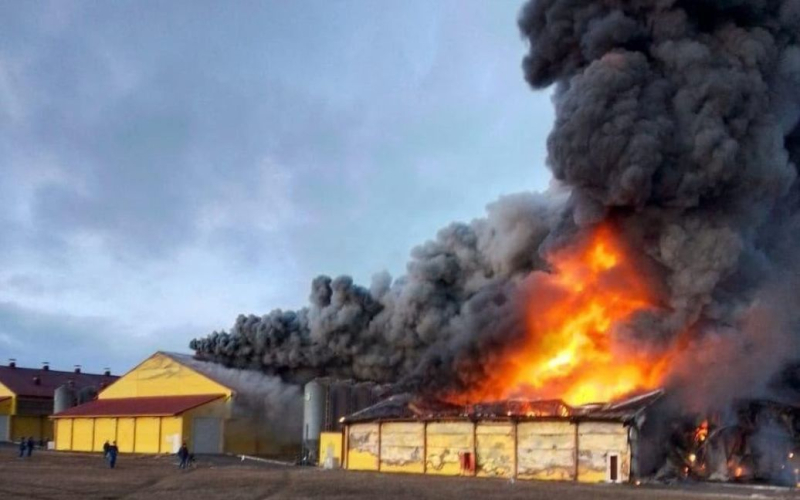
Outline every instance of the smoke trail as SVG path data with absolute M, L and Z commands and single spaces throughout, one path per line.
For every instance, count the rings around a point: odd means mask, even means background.
M 789 300 L 790 292 L 772 293 L 800 269 L 796 249 L 800 239 L 800 190 L 796 181 L 800 146 L 800 0 L 532 0 L 522 8 L 518 27 L 531 46 L 522 63 L 526 81 L 535 89 L 555 86 L 556 123 L 548 139 L 548 165 L 561 188 L 550 193 L 507 196 L 488 206 L 486 217 L 467 224 L 455 223 L 441 230 L 435 239 L 413 249 L 406 275 L 393 281 L 385 274 L 377 275 L 369 289 L 355 285 L 349 277 L 314 279 L 308 308 L 238 318 L 230 332 L 214 333 L 191 343 L 199 355 L 231 366 L 259 368 L 291 379 L 323 374 L 386 382 L 402 380 L 421 389 L 437 391 L 468 387 L 482 379 L 523 334 L 527 281 L 546 270 L 549 253 L 575 243 L 597 223 L 612 221 L 651 283 L 661 308 L 640 314 L 614 330 L 612 340 L 619 349 L 656 351 L 674 344 L 688 332 L 691 355 L 675 368 L 676 384 L 708 374 L 723 379 L 707 386 L 710 393 L 724 385 L 731 398 L 740 385 L 704 360 L 720 351 L 731 365 L 749 360 L 754 342 L 760 361 L 780 352 L 780 362 L 797 358 L 798 308 Z M 775 363 L 749 362 L 760 382 L 747 391 L 764 390 L 765 382 L 780 367 Z M 769 336 L 753 333 L 769 327 Z

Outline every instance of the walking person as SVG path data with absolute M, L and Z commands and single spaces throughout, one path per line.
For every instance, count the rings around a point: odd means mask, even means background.
M 184 441 L 179 449 L 177 455 L 180 460 L 179 469 L 186 469 L 188 466 L 190 454 L 187 446 Z
M 27 452 L 27 457 L 31 457 L 34 446 L 35 445 L 34 440 L 32 436 L 29 436 L 26 444 Z
M 107 461 L 109 452 L 110 446 L 109 440 L 106 440 L 103 446 L 104 457 Z
M 110 468 L 115 468 L 118 452 L 118 448 L 115 440 L 109 447 L 108 453 L 107 455 Z
M 20 439 L 19 448 L 19 458 L 24 458 L 27 445 L 27 442 L 26 437 L 22 436 Z

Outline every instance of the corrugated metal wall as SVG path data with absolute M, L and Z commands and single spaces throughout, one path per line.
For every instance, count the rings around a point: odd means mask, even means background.
M 179 417 L 149 417 L 123 418 L 62 418 L 56 420 L 56 449 L 66 451 L 101 452 L 106 441 L 112 442 L 116 441 L 120 452 L 125 453 L 175 453 L 180 445 L 182 438 L 183 419 Z
M 575 480 L 586 482 L 628 481 L 630 477 L 630 446 L 628 442 L 628 429 L 620 423 L 606 422 L 531 421 L 527 422 L 410 422 L 360 423 L 347 426 L 345 435 L 346 469 L 450 475 L 469 474 L 461 468 L 460 455 L 471 452 L 475 459 L 475 476 L 545 480 Z M 619 465 L 616 474 L 611 473 L 610 465 L 615 462 Z
M 570 480 L 575 479 L 575 446 L 576 442 L 575 427 L 571 422 L 526 422 L 518 424 L 517 430 L 518 462 L 517 477 L 523 479 L 552 480 Z
M 447 475 L 461 475 L 460 457 L 461 453 L 474 452 L 474 424 L 467 422 L 429 422 L 427 428 L 426 472 L 430 474 Z
M 497 423 L 481 422 L 476 425 L 476 472 L 479 477 L 513 477 L 515 469 L 515 444 L 514 425 L 510 423 Z
M 583 422 L 578 425 L 578 480 L 582 482 L 596 482 L 609 481 L 609 463 L 612 456 L 616 454 L 619 466 L 619 481 L 628 481 L 630 476 L 630 455 L 627 432 L 619 424 L 599 422 Z
M 381 424 L 381 441 L 380 454 L 381 470 L 387 472 L 396 472 L 419 473 L 424 472 L 424 458 L 425 424 L 421 423 L 387 423 Z
M 347 439 L 347 459 L 348 469 L 355 470 L 379 470 L 379 424 L 375 423 L 368 423 L 350 426 L 349 425 Z

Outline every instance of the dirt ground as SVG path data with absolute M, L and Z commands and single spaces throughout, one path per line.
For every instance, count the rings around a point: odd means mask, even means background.
M 121 454 L 117 469 L 110 470 L 98 454 L 71 454 L 51 452 L 39 452 L 29 459 L 18 459 L 11 448 L 0 448 L 0 499 L 231 499 L 298 499 L 313 498 L 382 500 L 434 498 L 438 500 L 461 499 L 548 499 L 571 500 L 591 499 L 606 500 L 649 499 L 790 498 L 800 498 L 800 492 L 784 489 L 762 489 L 722 486 L 698 485 L 675 487 L 661 487 L 622 485 L 588 485 L 465 478 L 442 478 L 414 475 L 398 475 L 321 470 L 308 467 L 283 466 L 244 461 L 231 457 L 200 458 L 195 468 L 185 471 L 178 470 L 173 457 L 129 456 Z

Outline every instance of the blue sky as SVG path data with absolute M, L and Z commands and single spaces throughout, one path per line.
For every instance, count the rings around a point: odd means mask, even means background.
M 430 238 L 447 223 L 482 216 L 485 205 L 502 194 L 547 188 L 550 176 L 545 166 L 545 143 L 554 117 L 549 94 L 528 89 L 519 65 L 526 48 L 515 27 L 519 1 L 197 1 L 0 2 L 0 248 L 0 363 L 13 356 L 24 366 L 49 361 L 58 369 L 81 363 L 86 369 L 123 371 L 156 349 L 187 351 L 188 340 L 231 325 L 237 315 L 304 306 L 313 276 L 349 274 L 365 285 L 376 271 L 387 270 L 395 277 L 403 273 L 410 248 Z

